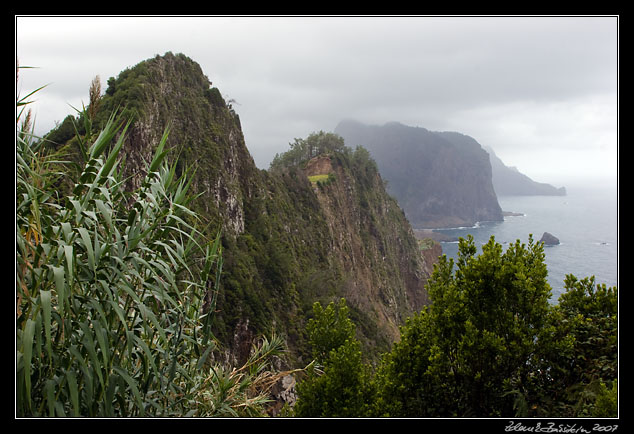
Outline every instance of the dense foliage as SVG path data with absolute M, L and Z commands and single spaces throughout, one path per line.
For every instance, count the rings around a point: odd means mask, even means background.
M 307 327 L 313 350 L 313 356 L 317 365 L 310 370 L 306 379 L 299 384 L 298 391 L 301 398 L 293 409 L 297 417 L 349 417 L 370 415 L 373 395 L 369 367 L 363 363 L 360 343 L 355 334 L 356 327 L 348 317 L 348 310 L 344 298 L 336 305 L 332 302 L 324 309 L 318 301 L 313 308 L 314 316 L 309 322 Z
M 573 339 L 572 346 L 568 352 L 552 353 L 544 361 L 546 367 L 551 367 L 551 374 L 534 395 L 538 406 L 546 409 L 555 406 L 557 413 L 567 416 L 590 416 L 601 417 L 616 415 L 617 380 L 618 376 L 618 295 L 617 288 L 595 283 L 594 277 L 579 279 L 569 274 L 564 281 L 566 292 L 562 294 L 549 319 L 551 326 L 557 333 L 553 336 L 559 339 Z
M 344 318 L 345 312 L 339 305 L 336 321 L 319 319 L 332 317 L 332 305 L 324 312 L 318 305 L 315 314 L 318 333 L 311 335 L 317 360 L 326 360 L 323 375 L 317 380 L 311 377 L 299 388 L 298 414 L 319 415 L 332 402 L 338 402 L 339 408 L 356 409 L 354 416 L 441 417 L 510 417 L 514 416 L 565 417 L 591 416 L 614 417 L 617 411 L 617 289 L 594 284 L 594 278 L 579 280 L 570 275 L 566 280 L 566 291 L 555 306 L 549 303 L 550 288 L 546 281 L 543 245 L 530 239 L 528 245 L 517 242 L 506 250 L 492 238 L 477 256 L 473 239 L 461 240 L 456 270 L 452 259 L 442 258 L 428 284 L 433 304 L 410 318 L 401 330 L 401 338 L 383 358 L 371 381 L 354 350 L 351 324 Z M 341 354 L 333 362 L 324 354 Z M 355 393 L 342 396 L 342 391 Z
M 197 222 L 197 216 L 187 207 L 191 201 L 188 179 L 175 177 L 175 167 L 164 163 L 166 131 L 152 160 L 146 164 L 147 174 L 139 189 L 128 193 L 123 187 L 119 154 L 128 126 L 112 116 L 98 135 L 77 135 L 78 154 L 84 156 L 76 179 L 68 179 L 67 163 L 58 160 L 29 130 L 29 112 L 25 112 L 26 99 L 18 99 L 18 129 L 16 133 L 16 279 L 16 414 L 20 417 L 43 416 L 185 416 L 261 415 L 277 373 L 269 369 L 271 357 L 280 353 L 284 343 L 277 337 L 256 342 L 245 364 L 236 368 L 212 361 L 211 354 L 219 348 L 209 328 L 214 312 L 222 261 L 219 237 L 208 240 L 190 222 Z M 71 193 L 54 188 L 61 180 L 74 184 Z

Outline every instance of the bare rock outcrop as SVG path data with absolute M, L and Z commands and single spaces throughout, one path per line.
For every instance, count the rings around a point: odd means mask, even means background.
M 561 244 L 558 238 L 551 234 L 545 231 L 540 240 L 540 242 L 541 242 L 545 243 L 543 244 L 549 246 Z

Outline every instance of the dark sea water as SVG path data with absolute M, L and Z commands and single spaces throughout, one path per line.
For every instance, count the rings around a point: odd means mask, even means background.
M 470 228 L 443 229 L 438 231 L 454 237 L 465 237 L 469 234 L 473 235 L 477 246 L 485 244 L 492 235 L 505 247 L 518 239 L 527 244 L 530 233 L 537 242 L 544 232 L 549 232 L 560 240 L 560 245 L 545 246 L 545 260 L 548 270 L 548 281 L 552 288 L 552 301 L 556 302 L 562 292 L 564 279 L 567 274 L 572 274 L 579 278 L 595 276 L 597 283 L 604 283 L 608 286 L 618 286 L 618 203 L 616 186 L 612 189 L 593 187 L 567 187 L 567 196 L 502 196 L 498 198 L 502 210 L 520 213 L 525 215 L 505 217 L 504 222 L 481 222 Z M 458 242 L 442 242 L 443 253 L 450 257 L 457 258 Z

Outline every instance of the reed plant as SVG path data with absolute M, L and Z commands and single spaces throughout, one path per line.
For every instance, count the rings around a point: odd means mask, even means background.
M 125 191 L 120 154 L 130 122 L 111 116 L 99 134 L 86 134 L 78 140 L 84 162 L 70 192 L 59 188 L 67 174 L 66 163 L 50 153 L 28 123 L 27 97 L 17 98 L 16 159 L 16 417 L 60 417 L 234 416 L 262 414 L 270 383 L 281 375 L 270 367 L 271 357 L 283 350 L 283 341 L 276 337 L 256 344 L 251 357 L 240 369 L 214 362 L 211 355 L 218 347 L 210 329 L 222 267 L 220 235 L 208 240 L 198 228 L 199 217 L 187 207 L 195 196 L 190 194 L 187 176 L 175 177 L 175 164 L 167 164 L 165 145 L 170 130 L 166 129 L 152 160 L 146 164 L 146 175 L 138 191 Z

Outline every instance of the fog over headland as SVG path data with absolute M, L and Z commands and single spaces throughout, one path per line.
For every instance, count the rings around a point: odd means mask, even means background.
M 355 119 L 365 123 L 379 124 L 394 121 L 435 131 L 459 131 L 492 148 L 507 165 L 514 166 L 535 180 L 556 185 L 607 182 L 616 187 L 618 147 L 618 16 L 443 17 L 339 16 L 261 17 L 170 16 L 158 17 L 132 16 L 99 17 L 15 16 L 16 52 L 20 65 L 39 67 L 21 70 L 17 91 L 23 95 L 42 85 L 49 85 L 37 94 L 34 108 L 38 133 L 47 131 L 87 100 L 89 83 L 98 74 L 104 83 L 124 69 L 164 52 L 183 53 L 198 63 L 239 114 L 248 147 L 259 167 L 266 168 L 275 154 L 286 150 L 289 142 L 319 130 L 332 131 L 341 119 Z

